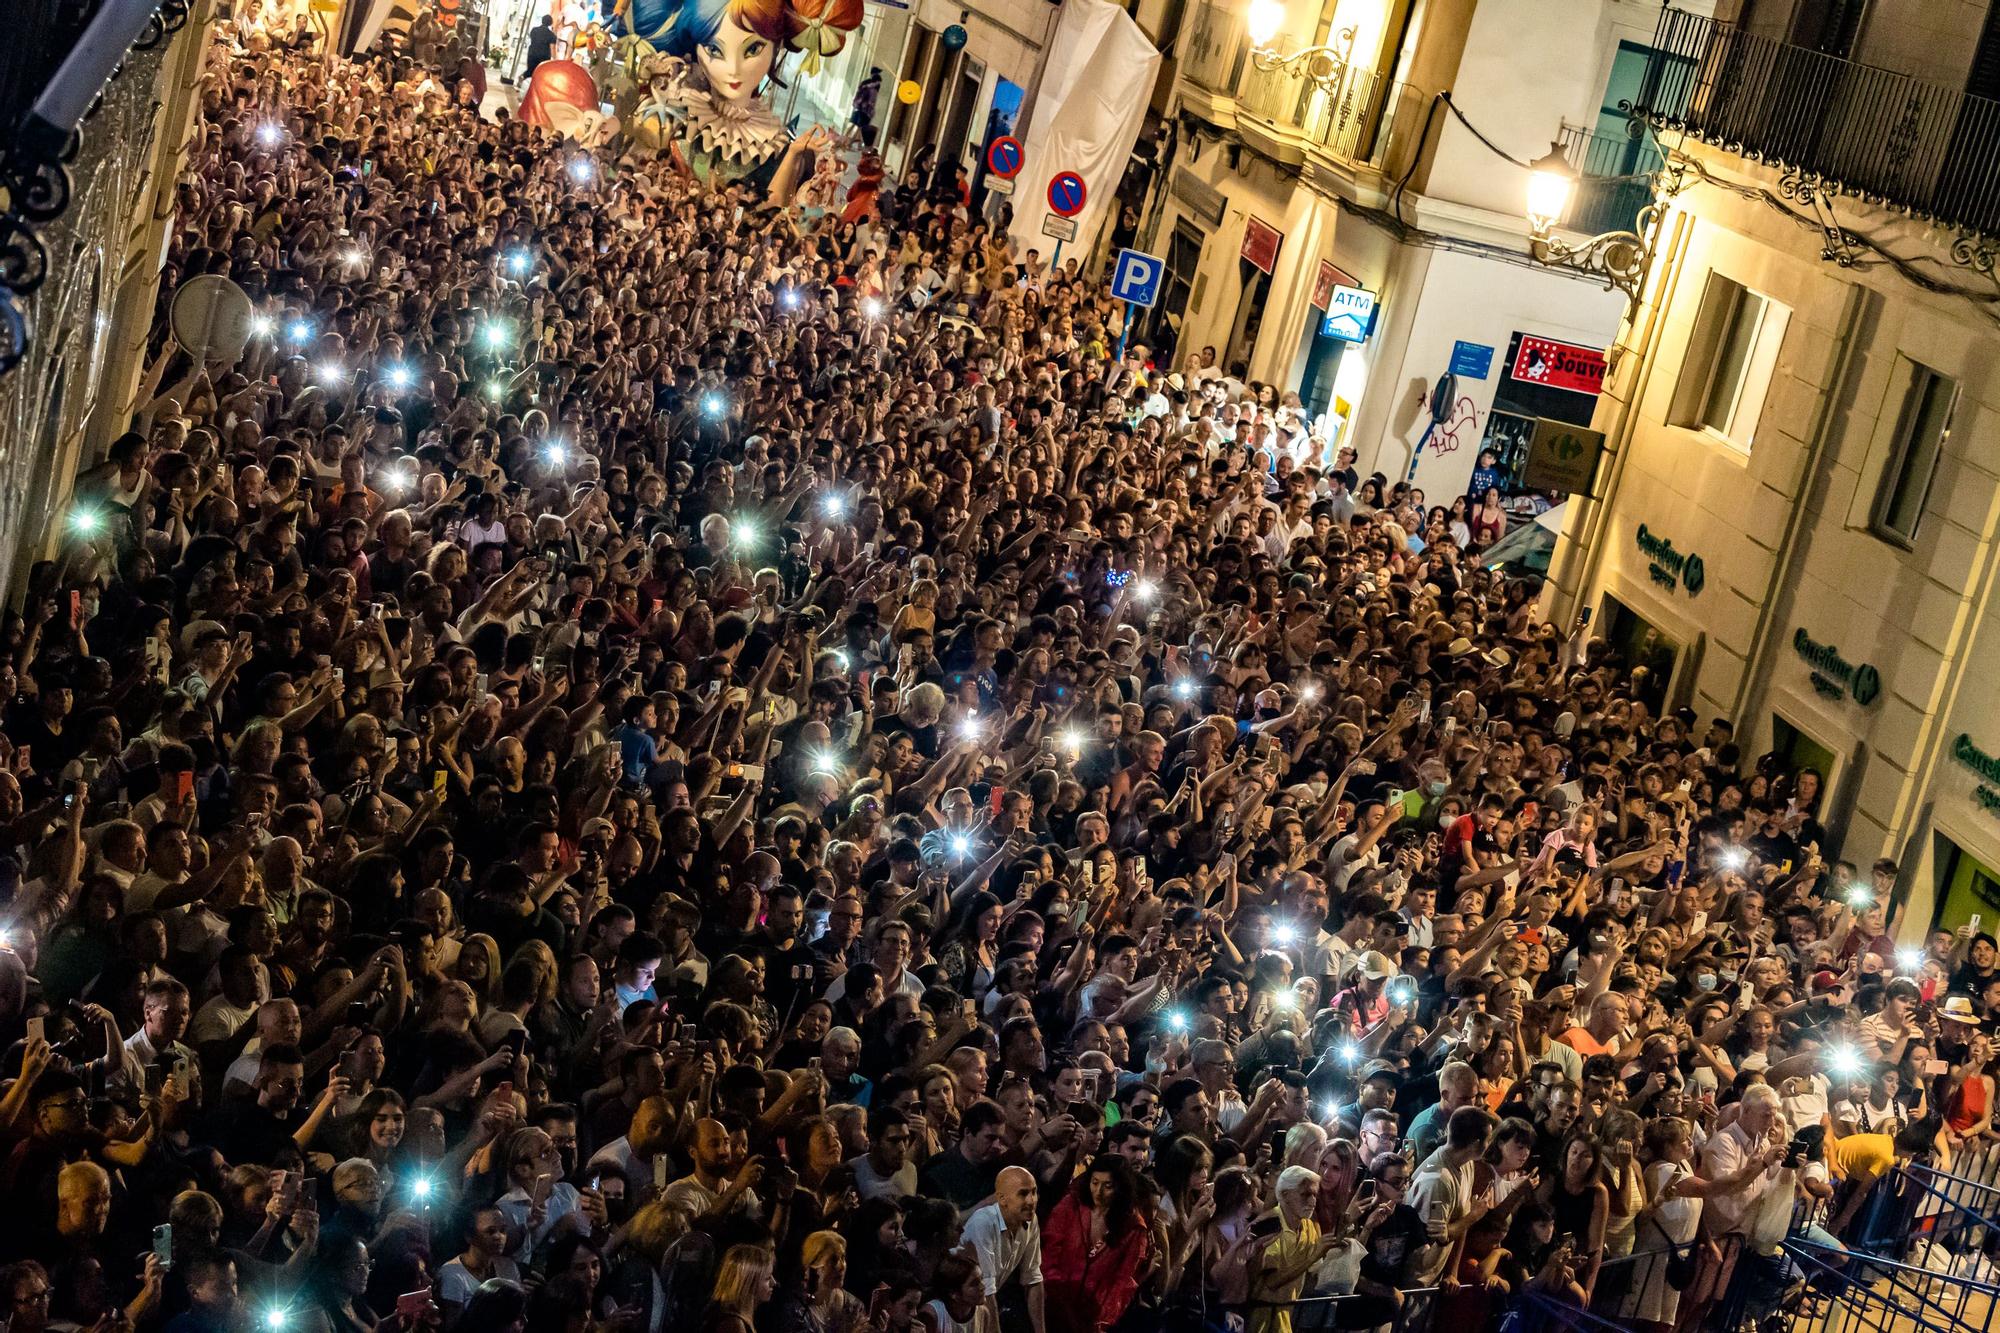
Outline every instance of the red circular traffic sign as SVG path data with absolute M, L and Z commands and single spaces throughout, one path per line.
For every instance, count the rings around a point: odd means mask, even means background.
M 990 144 L 987 156 L 987 167 L 990 174 L 1010 180 L 1020 172 L 1024 162 L 1024 150 L 1021 141 L 1013 136 L 999 136 Z
M 1072 217 L 1081 212 L 1084 206 L 1087 192 L 1084 180 L 1075 171 L 1060 171 L 1050 180 L 1048 188 L 1048 200 L 1051 211 L 1062 217 Z

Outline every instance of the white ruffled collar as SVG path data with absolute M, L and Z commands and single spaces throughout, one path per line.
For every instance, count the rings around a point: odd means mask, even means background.
M 656 83 L 652 98 L 685 123 L 690 146 L 712 152 L 720 158 L 747 165 L 756 165 L 785 150 L 792 135 L 759 97 L 740 103 L 720 99 L 693 77 L 687 61 L 671 61 Z

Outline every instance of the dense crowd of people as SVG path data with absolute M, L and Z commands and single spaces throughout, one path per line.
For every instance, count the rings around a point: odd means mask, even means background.
M 1019 255 L 951 189 L 884 188 L 869 218 L 808 222 L 476 112 L 420 64 L 336 59 L 223 31 L 210 64 L 162 284 L 225 273 L 256 300 L 259 328 L 240 364 L 198 366 L 160 330 L 144 416 L 77 484 L 67 538 L 7 627 L 0 765 L 5 1315 L 9 1333 L 55 1328 L 352 1333 L 421 1327 L 675 1333 L 974 1333 L 1475 1325 L 1523 1302 L 1583 1306 L 1632 1329 L 1700 1328 L 1732 1283 L 1759 1280 L 1773 1304 L 1800 1273 L 1774 1252 L 1802 1204 L 1832 1254 L 1898 1162 L 1986 1160 L 2000 958 L 1978 922 L 1895 947 L 1896 865 L 1831 862 L 1819 774 L 1739 752 L 1728 721 L 1649 707 L 1660 686 L 1596 641 L 1537 619 L 1537 590 L 1469 560 L 1458 511 L 1352 470 L 1281 397 L 1194 356 L 1177 369 L 1114 353 L 1122 307 L 1076 266 Z

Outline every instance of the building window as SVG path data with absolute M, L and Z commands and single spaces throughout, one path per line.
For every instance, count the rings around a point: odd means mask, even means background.
M 1914 542 L 1944 443 L 1948 436 L 1959 389 L 1954 381 L 1914 362 L 1907 362 L 1911 372 L 1908 388 L 1878 492 L 1872 526 L 1877 535 L 1905 546 Z
M 1711 273 L 1696 321 L 1678 390 L 1680 396 L 1675 423 L 1711 434 L 1746 452 L 1750 449 L 1789 313 L 1783 306 L 1720 274 Z

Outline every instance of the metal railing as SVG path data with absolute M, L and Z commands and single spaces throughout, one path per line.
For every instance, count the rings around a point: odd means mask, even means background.
M 1382 162 L 1403 108 L 1417 97 L 1408 85 L 1396 83 L 1371 70 L 1349 67 L 1325 90 L 1293 70 L 1258 70 L 1252 61 L 1242 15 L 1212 3 L 1195 4 L 1185 33 L 1182 75 L 1207 91 L 1235 99 L 1238 110 L 1290 131 L 1343 161 L 1375 165 Z
M 1322 89 L 1308 79 L 1283 70 L 1261 70 L 1246 66 L 1238 85 L 1238 110 L 1289 130 L 1337 159 L 1354 164 L 1380 165 L 1404 122 L 1407 105 L 1422 100 L 1408 85 L 1387 80 L 1373 71 L 1349 69 L 1328 88 Z
M 1805 177 L 1805 182 L 1970 232 L 2000 235 L 2000 103 L 1955 88 L 1757 35 L 1729 23 L 1669 8 L 1663 11 L 1637 109 L 1654 124 Z
M 1564 125 L 1559 140 L 1566 160 L 1580 178 L 1562 225 L 1568 229 L 1588 233 L 1635 229 L 1639 212 L 1652 200 L 1651 177 L 1663 160 L 1656 144 L 1649 136 L 1596 133 L 1585 127 Z

